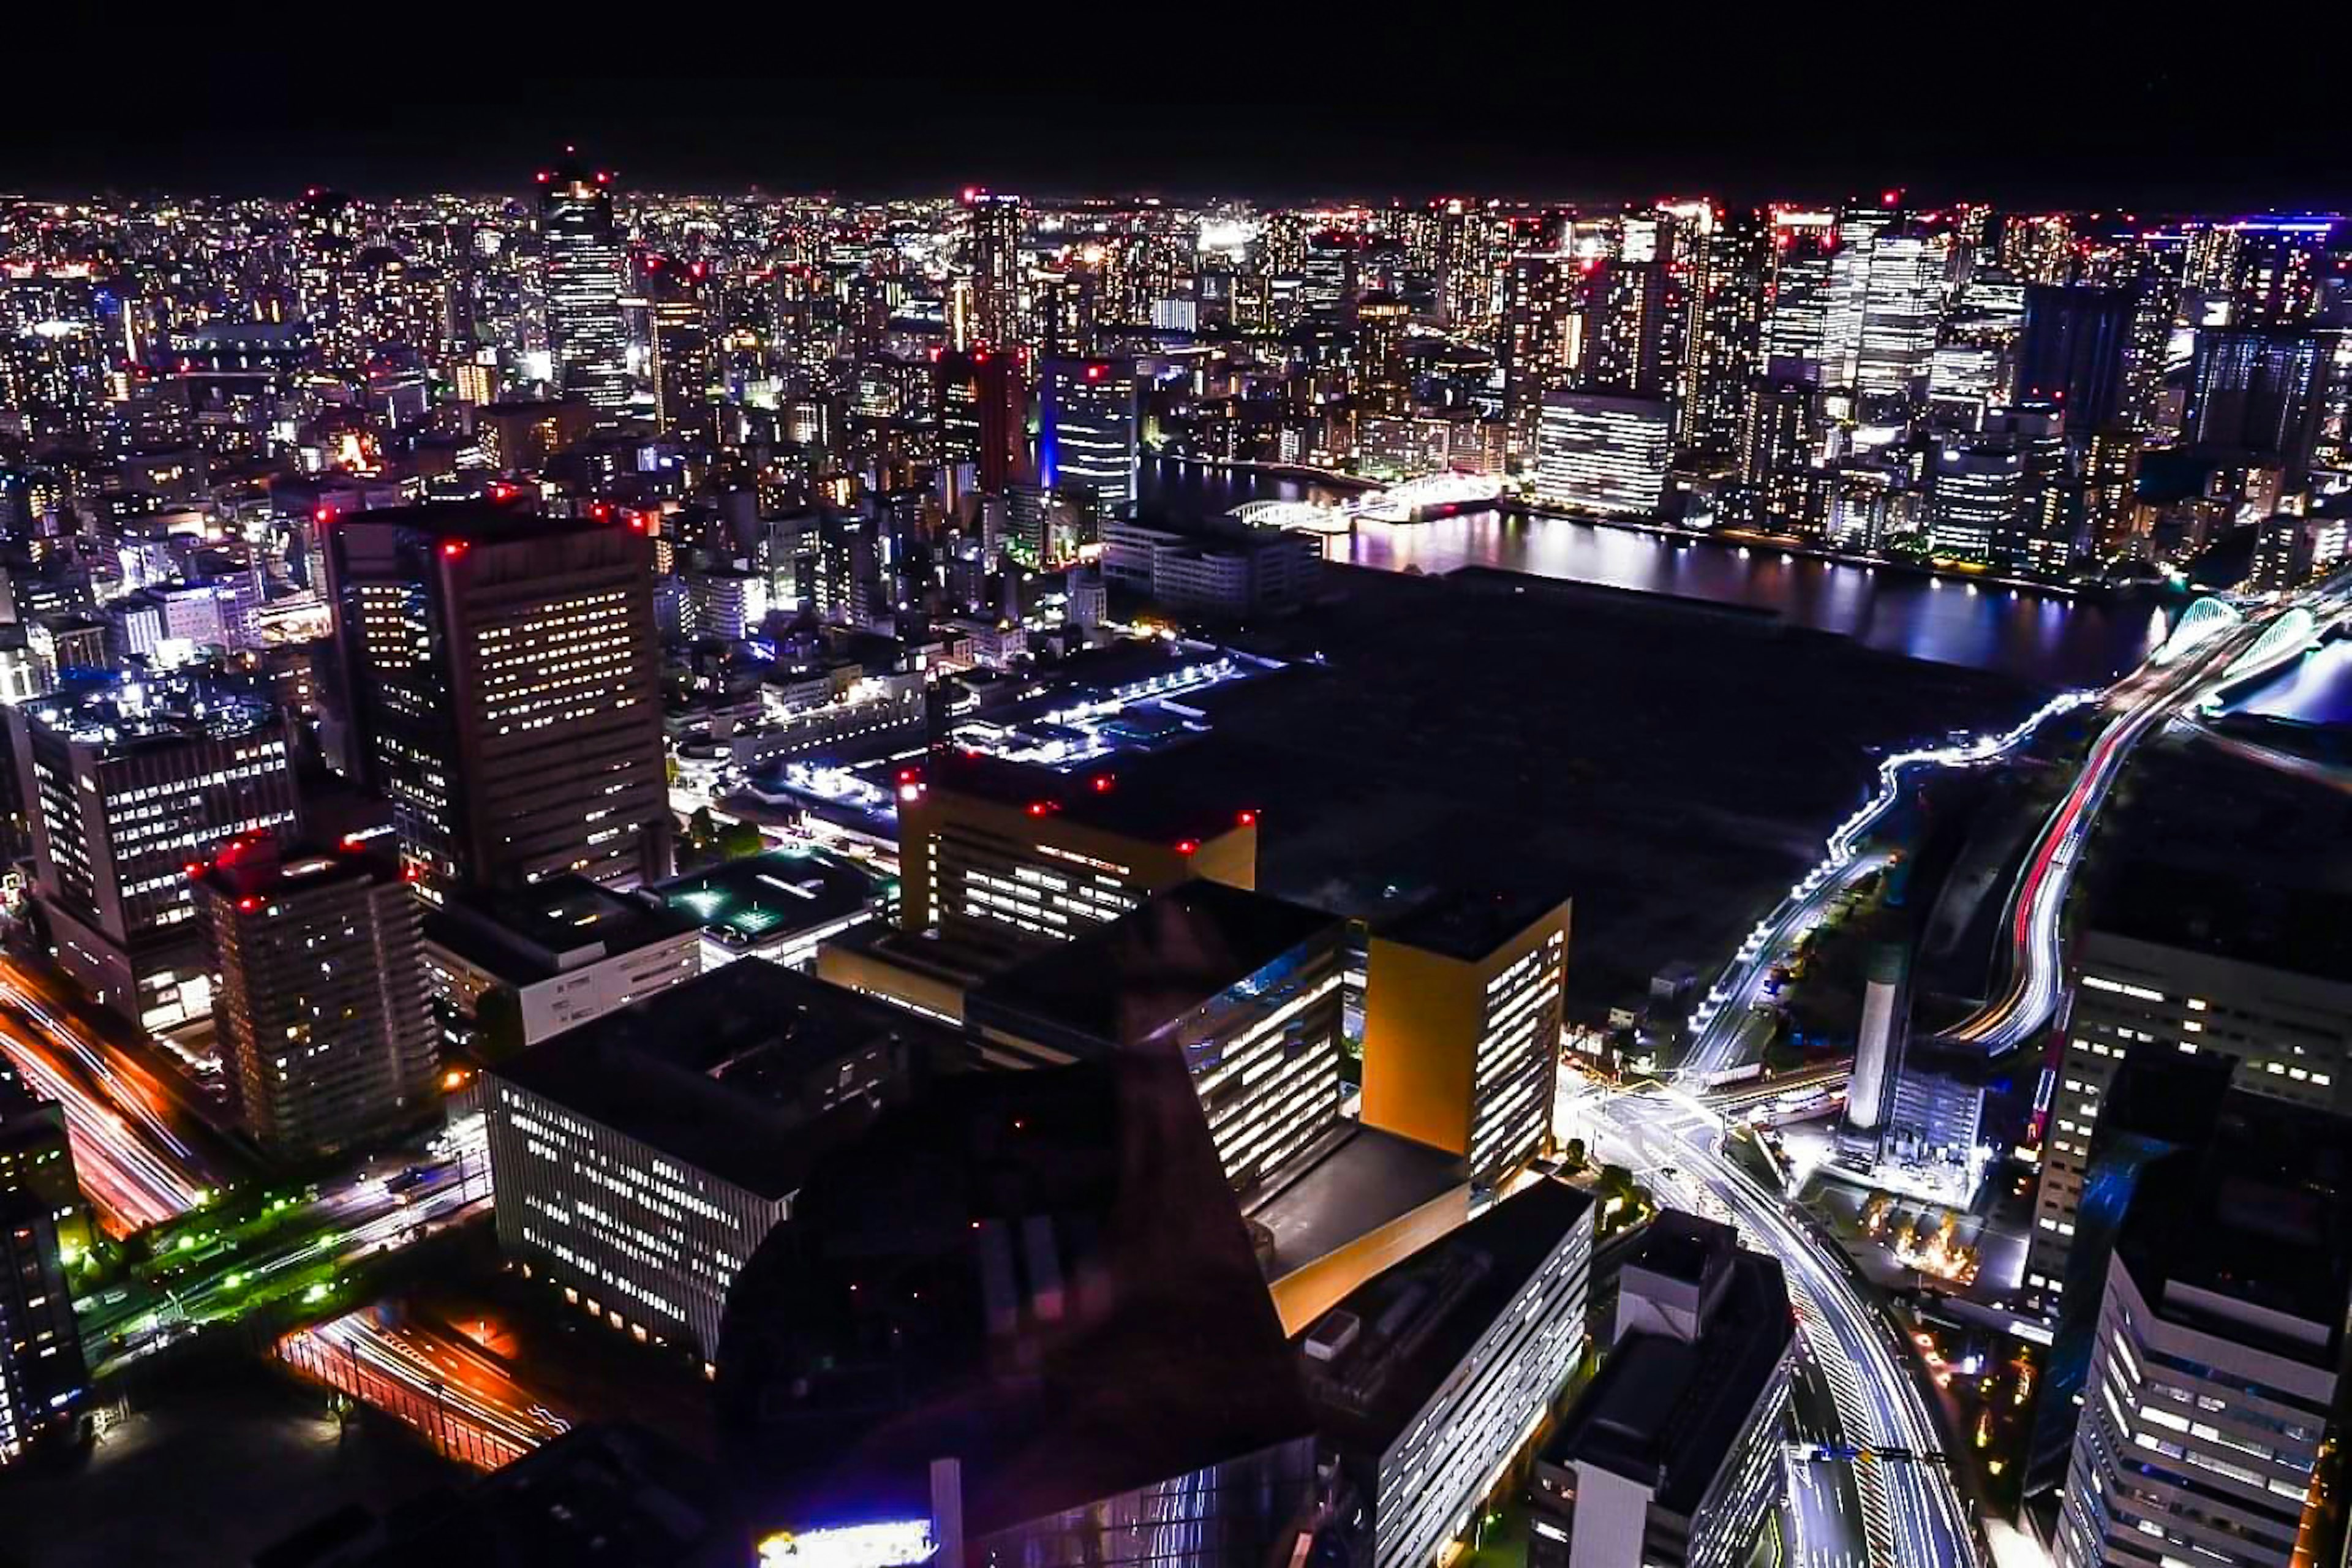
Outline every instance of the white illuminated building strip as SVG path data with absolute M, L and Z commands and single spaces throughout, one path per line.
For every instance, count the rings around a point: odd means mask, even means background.
M 1549 1401 L 1564 1383 L 1584 1342 L 1591 1237 L 1589 1215 L 1576 1223 L 1539 1269 L 1518 1292 L 1380 1463 L 1377 1489 L 1377 1535 L 1373 1568 L 1416 1568 L 1437 1560 L 1445 1542 L 1468 1531 L 1472 1512 L 1549 1412 Z
M 544 1268 L 587 1305 L 655 1336 L 681 1338 L 706 1358 L 715 1352 L 728 1288 L 754 1248 L 789 1213 L 789 1200 L 771 1200 L 663 1155 L 659 1151 L 528 1090 L 499 1081 L 490 1100 L 488 1137 L 500 1246 Z

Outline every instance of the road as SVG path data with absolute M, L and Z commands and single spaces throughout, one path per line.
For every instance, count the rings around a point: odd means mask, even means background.
M 93 1047 L 42 1022 L 54 1016 L 0 987 L 0 1047 L 35 1094 L 63 1107 L 78 1180 L 104 1229 L 117 1237 L 180 1216 L 205 1202 L 217 1178 L 151 1103 Z
M 2064 983 L 2061 921 L 2082 846 L 2119 775 L 2140 742 L 2220 686 L 2249 679 L 2260 670 L 2302 656 L 2301 643 L 2258 651 L 2264 632 L 2296 607 L 2340 619 L 2352 586 L 2333 579 L 2198 645 L 2168 663 L 2155 658 L 2109 690 L 2102 703 L 2111 715 L 2092 744 L 2070 788 L 2038 833 L 2013 883 L 2003 920 L 2005 988 L 1975 1014 L 1946 1031 L 1944 1037 L 1999 1056 L 2035 1037 L 2055 1014 Z
M 1839 1440 L 1862 1449 L 1924 1456 L 1940 1454 L 1943 1444 L 1925 1394 L 1908 1368 L 1908 1354 L 1834 1246 L 1819 1238 L 1776 1192 L 1769 1192 L 1725 1156 L 1722 1122 L 1716 1111 L 1677 1089 L 1654 1086 L 1572 1101 L 1567 1114 L 1580 1121 L 1591 1146 L 1628 1165 L 1663 1203 L 1736 1225 L 1747 1245 L 1781 1260 L 1798 1314 L 1804 1357 L 1828 1388 Z M 1938 1459 L 1864 1458 L 1852 1468 L 1867 1564 L 1970 1568 L 1980 1561 L 1978 1539 L 1953 1480 Z M 1811 1521 L 1799 1527 L 1811 1563 L 1837 1563 L 1853 1540 L 1819 1539 L 1826 1522 L 1843 1514 L 1801 1497 L 1794 1500 Z
M 1743 1036 L 1751 1012 L 1765 1002 L 1769 971 L 1801 934 L 1819 921 L 1829 906 L 1885 860 L 1862 847 L 1871 832 L 1903 799 L 1910 775 L 1930 768 L 1982 766 L 2005 758 L 2028 741 L 2045 721 L 2093 700 L 2087 693 L 2067 693 L 2054 699 L 2004 734 L 1893 754 L 1881 761 L 1876 793 L 1828 837 L 1824 856 L 1753 929 L 1692 1017 L 1693 1037 L 1675 1075 L 1681 1082 L 1696 1089 L 1750 1065 Z
M 76 1304 L 86 1358 L 96 1374 L 110 1373 L 213 1322 L 231 1321 L 262 1305 L 316 1290 L 320 1299 L 329 1298 L 344 1270 L 370 1257 L 408 1246 L 488 1208 L 486 1131 L 478 1113 L 436 1141 L 430 1159 L 413 1184 L 403 1177 L 397 1162 L 385 1171 L 364 1172 L 320 1188 L 300 1209 L 251 1245 L 202 1257 L 202 1261 L 160 1277 L 152 1286 L 128 1285 Z
M 381 1323 L 369 1310 L 356 1311 L 290 1334 L 277 1348 L 280 1358 L 336 1388 L 385 1410 L 425 1435 L 442 1453 L 488 1470 L 509 1462 L 568 1430 L 571 1422 L 538 1400 L 503 1363 L 456 1335 L 424 1321 Z

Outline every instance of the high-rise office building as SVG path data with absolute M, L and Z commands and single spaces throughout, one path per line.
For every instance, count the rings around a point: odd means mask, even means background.
M 608 176 L 571 163 L 541 178 L 536 229 L 545 259 L 548 339 L 560 390 L 583 398 L 602 416 L 616 416 L 627 411 L 631 397 L 627 330 L 622 308 L 625 266 L 624 246 L 616 229 Z
M 1709 226 L 1696 240 L 1691 260 L 1690 326 L 1680 367 L 1675 397 L 1676 439 L 1682 459 L 1701 470 L 1729 471 L 1738 464 L 1747 388 L 1762 365 L 1761 332 L 1771 249 L 1769 231 L 1762 216 L 1750 210 Z
M 1041 378 L 1039 453 L 1041 478 L 1049 488 L 1072 490 L 1088 498 L 1096 520 L 1125 516 L 1132 510 L 1136 497 L 1139 458 L 1139 384 L 1132 362 L 1055 360 L 1045 363 Z
M 359 848 L 313 852 L 258 833 L 228 844 L 194 877 L 196 904 L 212 955 L 225 1075 L 242 1126 L 263 1148 L 294 1160 L 328 1155 L 426 1113 L 433 1102 L 438 1047 L 419 942 L 422 908 L 391 857 Z
M 2018 352 L 2016 395 L 2020 399 L 2048 400 L 2062 404 L 2071 427 L 2090 432 L 2116 419 L 2123 405 L 2125 367 L 2133 319 L 2139 299 L 2132 288 L 2057 287 L 2036 285 L 2027 289 L 2024 325 Z
M 2191 366 L 2185 435 L 2190 444 L 2238 459 L 2268 463 L 2286 469 L 2291 483 L 2299 483 L 2310 465 L 2325 411 L 2329 363 L 2327 340 L 2318 333 L 2289 328 L 2243 329 L 2209 329 L 2199 332 Z
M 1994 564 L 2023 531 L 2030 513 L 2030 488 L 2025 458 L 2013 442 L 1998 436 L 1955 434 L 1937 438 L 1930 458 L 1928 521 L 1931 548 L 1939 556 Z
M 1506 274 L 1499 358 L 1503 379 L 1503 408 L 1516 439 L 1531 451 L 1535 426 L 1544 395 L 1569 384 L 1577 342 L 1578 318 L 1575 308 L 1579 275 L 1573 257 L 1559 253 L 1530 253 L 1511 258 Z
M 1020 296 L 1023 275 L 1024 205 L 1020 196 L 975 192 L 966 197 L 970 224 L 975 346 L 1009 351 L 1022 344 Z
M 1570 907 L 1547 898 L 1445 895 L 1375 929 L 1369 940 L 1364 1008 L 1362 1119 L 1368 1123 L 1465 1157 L 1474 1185 L 1492 1191 L 1539 1152 L 1551 1119 Z
M 1612 514 L 1654 515 L 1663 499 L 1672 447 L 1673 405 L 1667 401 L 1580 391 L 1551 393 L 1545 397 L 1538 426 L 1537 495 L 1548 504 Z
M 58 966 L 102 1005 L 148 1028 L 163 1028 L 209 1013 L 212 1005 L 210 973 L 185 868 L 231 837 L 292 825 L 299 805 L 282 716 L 268 703 L 217 690 L 190 676 L 76 685 L 8 710 L 25 799 L 31 808 L 37 901 L 47 918 Z
M 1600 1373 L 1586 1387 L 1534 1465 L 1528 1561 L 1532 1568 L 1735 1568 L 1752 1551 L 1779 1496 L 1782 1469 L 1781 1431 L 1792 1377 L 1794 1313 L 1780 1261 L 1740 1247 L 1730 1226 L 1669 1211 L 1654 1219 L 1621 1265 L 1615 1317 Z
M 1356 361 L 1349 383 L 1362 412 L 1400 417 L 1411 412 L 1412 404 L 1412 379 L 1404 348 L 1411 308 L 1392 295 L 1376 292 L 1360 300 L 1356 317 Z
M 2336 970 L 2324 935 L 2278 943 L 2264 906 L 2219 875 L 2134 868 L 2103 919 L 2084 931 L 2077 943 L 2064 1053 L 2056 1069 L 2023 1282 L 2026 1301 L 2048 1310 L 2063 1289 L 2102 1108 L 2121 1064 L 2148 1053 L 2219 1056 L 2238 1063 L 2233 1082 L 2252 1093 L 2341 1111 L 2352 1104 L 2352 987 Z M 2314 906 L 2333 918 L 2332 903 Z
M 22 1458 L 39 1443 L 69 1436 L 80 1419 L 89 1382 L 66 1265 L 68 1237 L 79 1237 L 78 1250 L 87 1250 L 90 1240 L 78 1194 L 64 1116 L 58 1104 L 36 1100 L 5 1065 L 0 1065 L 0 1470 Z
M 1672 368 L 1666 352 L 1673 281 L 1665 262 L 1607 259 L 1584 276 L 1583 329 L 1578 383 L 1582 388 L 1654 399 L 1669 390 Z
M 1055 1066 L 1132 1053 L 1173 1055 L 1189 1073 L 1227 1181 L 1237 1194 L 1251 1194 L 1341 1128 L 1339 1077 L 1345 922 L 1333 916 L 1220 882 L 1195 881 L 1153 897 L 1122 918 L 1034 955 L 970 993 L 963 1020 L 983 1056 L 1012 1065 Z
M 730 1285 L 772 1227 L 793 1213 L 795 1194 L 816 1156 L 965 1054 L 959 1037 L 910 1014 L 774 964 L 752 962 L 726 965 L 555 1036 L 485 1073 L 487 1128 L 500 1250 L 582 1310 L 637 1339 L 678 1343 L 708 1362 L 716 1356 Z
M 352 763 L 392 803 L 403 855 L 430 898 L 452 881 L 515 889 L 571 870 L 609 884 L 656 879 L 668 870 L 672 820 L 667 801 L 654 615 L 651 540 L 631 522 L 534 517 L 488 504 L 375 510 L 337 521 L 325 541 Z
M 1763 327 L 1764 353 L 1766 360 L 1808 361 L 1819 364 L 1824 354 L 1832 287 L 1832 266 L 1837 248 L 1834 214 L 1775 208 L 1771 214 L 1772 257 Z
M 1866 269 L 1853 357 L 1852 383 L 1861 395 L 1906 404 L 1923 398 L 1940 328 L 1949 268 L 1948 243 L 1945 238 L 1879 235 L 1867 250 L 1851 249 L 1845 253 L 1864 259 Z
M 1746 519 L 1771 531 L 1800 531 L 1804 511 L 1799 499 L 1801 476 L 1817 463 L 1822 414 L 1819 389 L 1811 380 L 1790 374 L 1758 378 L 1747 387 L 1738 441 L 1738 469 Z
M 2223 1568 L 2281 1568 L 2305 1561 L 2326 1488 L 2320 1475 L 2340 1400 L 2347 1307 L 2352 1307 L 2352 1206 L 2347 1206 L 2344 1122 L 2330 1115 L 2267 1105 L 2231 1092 L 2206 1143 L 2159 1159 L 2141 1172 L 2106 1266 L 2058 1525 L 2055 1559 L 2065 1568 L 2136 1568 L 2152 1562 L 2210 1563 Z
M 1021 351 L 980 347 L 942 356 L 937 366 L 942 459 L 952 468 L 971 465 L 971 486 L 982 494 L 1003 495 L 1025 456 L 1025 408 L 1027 382 Z

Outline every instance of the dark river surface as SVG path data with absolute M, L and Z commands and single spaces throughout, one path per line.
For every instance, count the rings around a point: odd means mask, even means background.
M 1485 510 L 1415 524 L 1360 523 L 1354 533 L 1328 539 L 1329 557 L 1370 567 L 1441 574 L 1464 565 L 1485 565 L 1550 577 L 1772 608 L 1795 623 L 1848 635 L 1874 647 L 1926 659 L 1991 669 L 2056 686 L 2102 687 L 2146 658 L 2186 604 L 2183 600 L 2082 601 L 1781 555 L 1774 550 L 1677 542 L 1638 531 L 1552 518 L 1517 518 Z M 1170 460 L 1145 460 L 1140 478 L 1140 510 L 1178 518 L 1212 516 L 1252 500 L 1335 500 L 1339 494 L 1307 482 L 1251 471 L 1213 469 Z

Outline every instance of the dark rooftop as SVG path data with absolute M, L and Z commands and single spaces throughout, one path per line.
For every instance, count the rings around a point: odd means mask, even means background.
M 1073 773 L 953 748 L 933 752 L 924 763 L 923 773 L 933 789 L 1024 809 L 1046 811 L 1073 823 L 1125 837 L 1173 846 L 1186 840 L 1203 841 L 1255 823 L 1260 810 L 1237 776 L 1213 754 L 1186 747 L 1158 753 L 1122 752 Z
M 1130 1046 L 1301 945 L 1335 931 L 1340 922 L 1321 911 L 1216 882 L 1195 880 L 1153 897 L 1123 917 L 1028 959 L 973 991 L 969 1001 L 976 1014 L 994 1012 L 1042 1022 L 1109 1046 Z
M 1656 1504 L 1686 1516 L 1697 1508 L 1793 1340 L 1794 1325 L 1783 1272 L 1778 1260 L 1755 1252 L 1734 1250 L 1726 1284 L 1695 1342 L 1647 1331 L 1632 1332 L 1617 1342 L 1544 1453 L 1545 1461 L 1565 1468 L 1580 1460 L 1655 1488 Z M 1704 1267 L 1708 1249 L 1704 1235 L 1663 1236 L 1639 1260 L 1675 1278 Z
M 844 919 L 877 902 L 881 889 L 877 878 L 856 862 L 813 848 L 785 847 L 736 859 L 662 883 L 651 889 L 678 918 L 703 925 L 734 945 L 753 946 Z
M 1464 1192 L 1465 1212 L 1467 1178 L 1461 1157 L 1378 1129 L 1361 1126 L 1324 1155 L 1307 1171 L 1251 1210 L 1250 1219 L 1267 1232 L 1274 1247 L 1267 1275 L 1277 1281 L 1403 1215 L 1456 1192 Z
M 495 1075 L 754 1193 L 778 1199 L 796 1190 L 819 1148 L 848 1135 L 863 1117 L 819 1113 L 817 1073 L 847 1056 L 885 1043 L 906 1050 L 911 1072 L 955 1065 L 965 1054 L 962 1038 L 904 1010 L 761 960 L 746 958 L 553 1037 L 492 1069 Z
M 231 899 L 259 898 L 355 879 L 388 882 L 400 879 L 399 864 L 390 856 L 362 846 L 347 845 L 332 849 L 300 843 L 280 844 L 267 830 L 241 837 L 221 847 L 201 869 L 203 881 Z
M 2188 866 L 2147 858 L 2120 864 L 2102 884 L 2088 929 L 2162 945 L 2352 984 L 2352 898 L 2339 889 L 2283 880 L 2281 867 L 2267 868 L 2267 873 Z
M 681 1568 L 715 1568 L 751 1562 L 752 1537 L 703 1462 L 635 1426 L 583 1426 L 454 1494 L 429 1497 L 379 1521 L 357 1507 L 332 1513 L 255 1557 L 256 1568 L 306 1568 L 314 1563 L 345 1564 L 349 1568 L 440 1568 L 458 1563 L 493 1568 L 575 1568 L 658 1563 Z
M 550 879 L 524 891 L 470 893 L 424 917 L 427 938 L 512 984 L 532 984 L 582 964 L 635 950 L 691 929 L 693 923 L 646 900 L 613 891 L 583 876 L 566 875 Z
M 338 517 L 335 527 L 401 528 L 432 538 L 460 536 L 470 544 L 486 545 L 525 537 L 610 532 L 623 527 L 618 522 L 530 511 L 518 505 L 482 500 L 457 500 L 406 507 L 370 508 Z
M 2339 1364 L 2352 1287 L 2352 1147 L 2343 1118 L 2240 1090 L 2226 1096 L 2205 1146 L 2165 1159 L 2143 1173 L 2115 1247 L 2144 1297 L 2168 1319 L 2331 1371 Z M 2312 1332 L 2301 1336 L 2165 1298 L 2172 1284 L 2188 1286 L 2308 1325 Z
M 1457 1368 L 1527 1282 L 1578 1225 L 1590 1225 L 1591 1194 L 1549 1179 L 1528 1187 L 1357 1288 L 1294 1342 L 1300 1346 L 1336 1313 L 1349 1313 L 1363 1326 L 1353 1343 L 1330 1363 L 1310 1363 L 1309 1390 L 1328 1436 L 1368 1454 L 1383 1454 Z
M 1568 900 L 1564 891 L 1539 892 L 1531 889 L 1476 890 L 1463 889 L 1444 891 L 1391 920 L 1375 925 L 1375 934 L 1385 940 L 1467 963 L 1480 960 L 1512 941 Z

